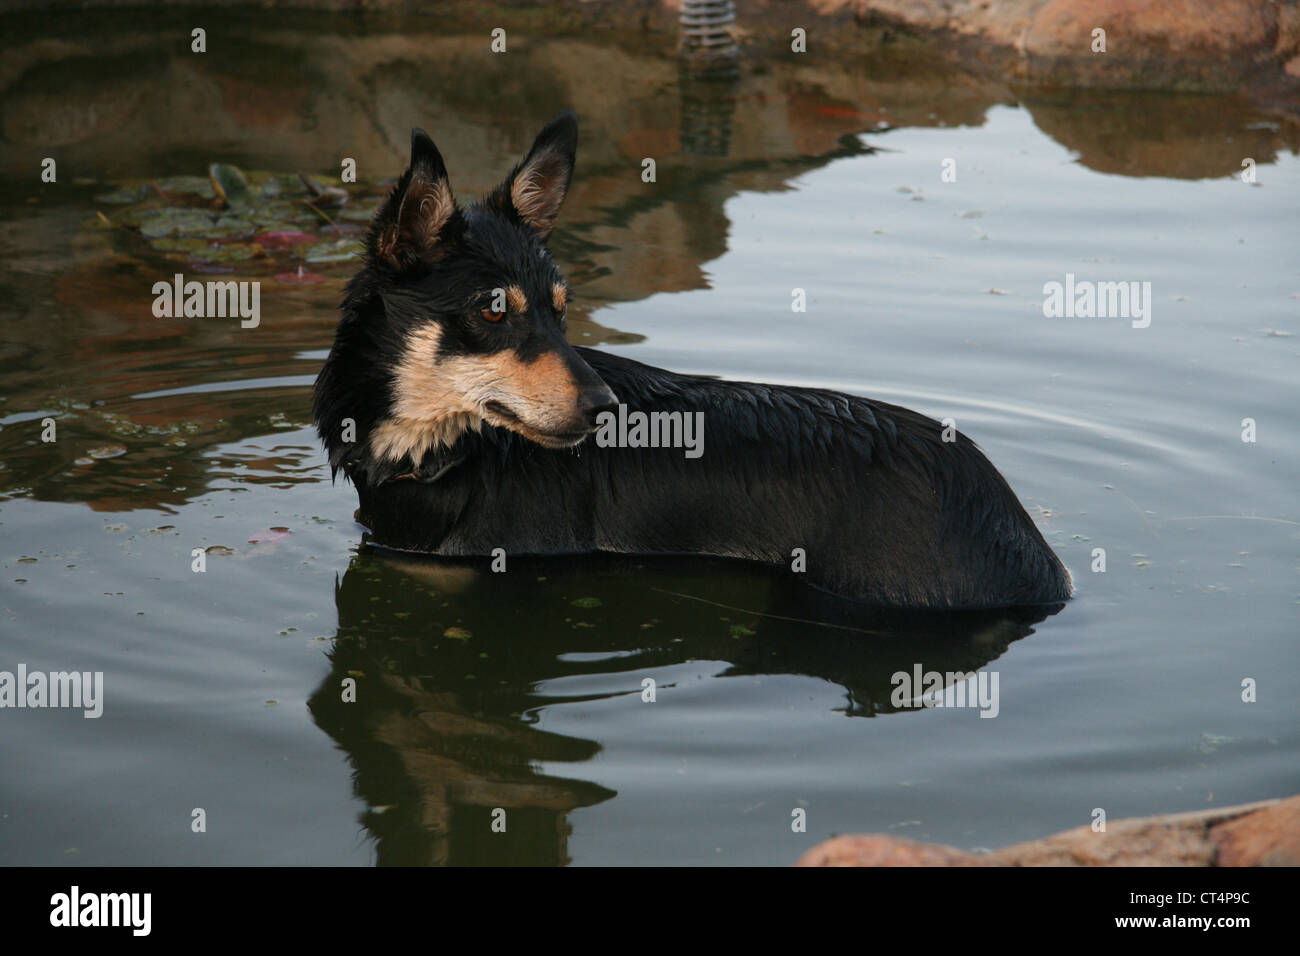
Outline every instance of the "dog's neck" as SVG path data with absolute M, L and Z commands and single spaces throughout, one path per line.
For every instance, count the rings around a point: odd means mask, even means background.
M 377 462 L 398 463 L 408 457 L 417 468 L 429 450 L 453 446 L 466 431 L 482 428 L 483 420 L 472 413 L 457 412 L 433 418 L 390 417 L 381 422 L 372 430 L 369 440 L 370 453 Z

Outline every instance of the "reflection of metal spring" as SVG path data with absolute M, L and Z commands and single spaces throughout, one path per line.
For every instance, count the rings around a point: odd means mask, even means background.
M 736 89 L 738 69 L 734 58 L 717 58 L 708 69 L 701 69 L 701 63 L 683 64 L 679 78 L 681 97 L 680 138 L 684 152 L 696 155 L 725 156 L 729 153 L 733 114 L 736 106 Z
M 680 131 L 683 150 L 698 155 L 725 156 L 729 153 L 733 112 L 735 108 L 735 87 L 738 77 L 738 49 L 732 29 L 736 17 L 733 0 L 682 0 L 680 15 L 682 66 L 679 79 L 682 105 Z
M 687 50 L 717 52 L 734 52 L 736 44 L 730 28 L 735 20 L 735 10 L 733 0 L 682 0 L 679 20 L 681 31 L 681 46 Z

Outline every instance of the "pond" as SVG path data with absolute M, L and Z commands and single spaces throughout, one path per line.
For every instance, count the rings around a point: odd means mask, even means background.
M 120 22 L 77 55 L 36 50 L 5 69 L 0 225 L 0 670 L 103 672 L 102 711 L 14 709 L 0 715 L 0 862 L 24 864 L 787 864 L 831 834 L 874 831 L 968 848 L 995 847 L 1108 818 L 1214 807 L 1298 792 L 1297 612 L 1300 161 L 1296 125 L 1231 98 L 1166 94 L 1035 94 L 941 68 L 903 49 L 876 57 L 748 59 L 730 80 L 685 77 L 669 52 L 580 37 L 536 39 L 493 61 L 481 38 L 367 27 L 341 34 L 280 22 L 240 35 L 240 56 L 162 52 L 163 25 Z M 439 144 L 462 199 L 503 178 L 547 118 L 571 106 L 581 122 L 577 175 L 552 246 L 575 292 L 569 339 L 682 372 L 844 389 L 951 419 L 984 448 L 1074 575 L 1079 592 L 1058 614 L 852 615 L 774 573 L 724 561 L 620 558 L 516 561 L 508 572 L 392 557 L 362 546 L 353 489 L 332 479 L 311 425 L 310 396 L 354 262 L 291 243 L 223 264 L 140 232 L 197 177 L 196 203 L 213 162 L 265 177 L 337 185 L 345 157 L 359 170 L 346 205 L 296 212 L 282 227 L 342 247 L 375 199 L 403 165 L 410 126 L 424 126 Z M 261 282 L 260 321 L 155 317 L 153 283 L 200 269 Z M 900 706 L 892 675 L 913 670 L 996 674 L 997 708 Z M 1136 281 L 1146 317 L 1046 317 L 1045 285 Z M 40 182 L 45 156 L 57 159 L 57 183 Z

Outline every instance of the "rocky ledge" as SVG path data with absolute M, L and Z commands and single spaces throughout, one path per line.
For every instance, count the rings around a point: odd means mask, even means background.
M 738 6 L 737 28 L 748 41 L 761 47 L 788 42 L 789 24 L 807 28 L 809 46 L 850 46 L 853 31 L 825 29 L 833 24 L 857 23 L 860 34 L 917 40 L 941 50 L 959 65 L 1032 85 L 1103 89 L 1135 89 L 1242 93 L 1291 115 L 1300 110 L 1300 2 L 1295 0 L 890 0 L 747 0 Z M 683 0 L 661 0 L 665 7 L 679 9 Z M 628 2 L 633 0 L 589 0 L 594 4 Z
M 805 853 L 795 865 L 799 866 L 1300 866 L 1300 795 L 1288 798 L 1204 811 L 1113 821 L 1102 833 L 1085 826 L 1034 841 L 1012 845 L 990 853 L 975 854 L 944 845 L 920 843 L 879 834 L 843 836 L 829 839 Z
M 1261 82 L 1287 87 L 1300 78 L 1300 5 L 1293 0 L 998 0 L 812 0 L 815 6 L 851 6 L 857 18 L 872 18 L 910 30 L 941 32 L 981 42 L 1006 52 L 1004 67 L 1030 81 L 1105 88 L 1152 88 L 1223 91 Z

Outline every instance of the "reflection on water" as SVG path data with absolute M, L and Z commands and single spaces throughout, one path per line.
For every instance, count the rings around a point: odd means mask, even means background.
M 124 229 L 101 229 L 94 212 L 116 209 L 94 201 L 114 179 L 203 173 L 214 160 L 336 178 L 339 158 L 355 158 L 361 181 L 354 204 L 368 202 L 402 168 L 408 127 L 424 122 L 449 160 L 457 194 L 470 198 L 490 188 L 560 103 L 574 105 L 583 123 L 578 173 L 554 250 L 575 291 L 571 338 L 584 345 L 636 342 L 643 335 L 607 328 L 590 317 L 604 305 L 708 286 L 705 265 L 726 252 L 730 225 L 723 206 L 741 191 L 784 190 L 796 176 L 870 149 L 855 134 L 874 131 L 887 149 L 889 128 L 981 124 L 988 109 L 1012 96 L 1003 85 L 884 57 L 869 62 L 786 59 L 740 61 L 716 73 L 679 67 L 674 58 L 564 38 L 531 43 L 509 59 L 483 55 L 478 38 L 381 33 L 340 40 L 278 23 L 242 45 L 240 58 L 141 55 L 158 44 L 158 34 L 139 25 L 61 46 L 11 45 L 4 58 L 0 197 L 0 291 L 8 317 L 0 347 L 3 375 L 0 492 L 86 502 L 103 511 L 176 505 L 202 492 L 205 451 L 229 437 L 308 422 L 307 388 L 329 343 L 348 262 L 312 265 L 330 280 L 316 286 L 285 286 L 270 277 L 285 268 L 282 256 L 239 263 L 236 277 L 261 279 L 266 325 L 250 335 L 213 320 L 155 320 L 150 311 L 152 283 L 193 265 L 183 252 L 164 254 Z M 1091 168 L 1133 176 L 1209 177 L 1234 174 L 1246 154 L 1262 166 L 1300 142 L 1296 128 L 1222 97 L 1036 92 L 1023 102 L 1039 126 Z M 33 151 L 54 153 L 64 171 L 58 186 L 34 187 L 27 172 Z M 258 379 L 280 382 L 275 388 L 150 398 L 140 395 Z M 112 469 L 72 465 L 106 443 L 122 443 L 128 452 Z M 34 441 L 45 416 L 59 422 L 59 444 Z M 656 183 L 642 182 L 641 161 L 656 159 Z M 176 115 L 205 117 L 201 125 L 166 122 Z
M 739 85 L 739 65 L 733 58 L 707 59 L 703 64 L 684 62 L 678 71 L 681 96 L 680 139 L 684 153 L 699 156 L 726 156 L 730 153 L 732 125 Z
M 806 675 L 840 686 L 845 694 L 839 710 L 851 717 L 893 713 L 891 677 L 924 660 L 927 671 L 972 673 L 998 657 L 1049 614 L 1033 610 L 914 614 L 870 610 L 817 592 L 768 570 L 718 560 L 605 557 L 535 560 L 512 558 L 508 573 L 482 572 L 470 563 L 400 559 L 369 551 L 356 558 L 337 587 L 338 633 L 329 656 L 332 669 L 309 702 L 314 719 L 345 751 L 355 772 L 354 789 L 369 808 L 363 817 L 381 864 L 566 863 L 567 812 L 613 798 L 617 793 L 592 782 L 541 771 L 538 764 L 574 765 L 592 760 L 602 744 L 548 732 L 535 726 L 543 708 L 619 697 L 628 708 L 672 707 L 675 684 L 662 675 L 686 662 L 719 662 L 718 679 L 755 675 Z M 505 808 L 510 841 L 500 839 L 490 826 L 494 808 Z M 642 700 L 646 678 L 656 681 L 654 704 Z M 355 702 L 345 701 L 344 681 L 356 681 Z M 645 710 L 644 734 L 656 735 L 654 719 Z

